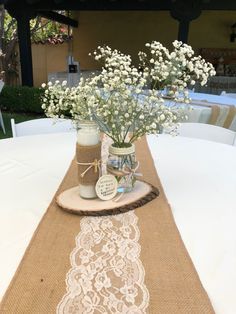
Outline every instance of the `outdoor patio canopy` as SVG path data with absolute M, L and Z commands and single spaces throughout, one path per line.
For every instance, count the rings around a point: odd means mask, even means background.
M 236 10 L 236 0 L 148 0 L 0 0 L 0 4 L 3 4 L 11 16 L 17 20 L 20 56 L 22 81 L 22 85 L 33 86 L 33 80 L 32 59 L 29 20 L 39 15 L 52 20 L 74 27 L 78 27 L 78 22 L 72 19 L 57 13 L 54 11 L 66 10 L 70 11 L 93 10 L 151 10 L 163 10 L 170 11 L 171 16 L 179 21 L 179 26 L 178 39 L 187 42 L 188 36 L 189 24 L 191 20 L 198 18 L 203 10 Z

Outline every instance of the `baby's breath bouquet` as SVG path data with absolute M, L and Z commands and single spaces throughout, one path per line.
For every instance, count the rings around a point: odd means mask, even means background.
M 179 92 L 183 93 L 189 84 L 194 85 L 196 80 L 200 81 L 203 86 L 206 82 L 208 77 L 214 74 L 213 67 L 199 57 L 194 57 L 191 47 L 176 41 L 173 45 L 175 50 L 171 53 L 157 41 L 146 45 L 150 52 L 151 58 L 144 52 L 139 53 L 142 69 L 138 68 L 132 64 L 131 57 L 107 46 L 97 48 L 92 55 L 98 61 L 102 63 L 102 70 L 100 74 L 87 79 L 81 79 L 78 86 L 70 88 L 66 86 L 66 82 L 44 85 L 45 91 L 43 99 L 43 107 L 48 117 L 70 118 L 78 125 L 81 120 L 93 120 L 106 135 L 112 139 L 113 143 L 109 149 L 111 157 L 108 162 L 108 171 L 116 176 L 123 191 L 128 191 L 134 186 L 136 171 L 138 167 L 135 156 L 134 142 L 146 134 L 159 134 L 164 130 L 176 131 L 177 122 L 185 118 L 185 111 L 165 103 L 159 90 L 171 86 L 177 98 Z M 184 101 L 188 96 L 184 94 Z
M 120 147 L 125 147 L 129 146 L 136 140 L 147 134 L 156 134 L 161 133 L 164 127 L 170 127 L 177 123 L 180 117 L 180 112 L 175 108 L 165 105 L 163 100 L 155 89 L 149 91 L 149 95 L 144 95 L 143 92 L 147 84 L 147 78 L 146 73 L 142 72 L 132 64 L 131 57 L 111 48 L 107 46 L 105 47 L 100 47 L 95 51 L 93 55 L 95 59 L 103 63 L 103 66 L 101 74 L 91 79 L 89 83 L 91 88 L 90 93 L 87 98 L 90 106 L 93 118 L 97 123 L 102 131 L 108 135 L 114 142 L 113 146 Z
M 90 108 L 88 104 L 87 97 L 90 89 L 89 85 L 84 85 L 84 81 L 82 79 L 78 86 L 74 87 L 68 87 L 66 81 L 62 82 L 56 81 L 54 84 L 50 82 L 47 84 L 42 84 L 42 88 L 44 89 L 44 93 L 42 99 L 42 108 L 44 109 L 46 116 L 57 119 L 58 118 L 67 118 L 72 119 L 73 122 L 78 125 L 79 121 L 84 120 L 92 120 Z
M 140 64 L 144 71 L 144 73 L 148 79 L 151 86 L 156 89 L 162 91 L 160 90 L 166 89 L 175 97 L 177 101 L 182 101 L 189 102 L 187 87 L 193 87 L 198 82 L 202 85 L 200 86 L 206 85 L 208 78 L 215 75 L 216 73 L 212 64 L 204 60 L 200 55 L 196 56 L 191 46 L 185 44 L 180 41 L 175 40 L 173 43 L 173 51 L 170 51 L 159 42 L 155 41 L 146 44 L 147 52 L 139 52 Z
M 155 90 L 150 90 L 147 96 L 143 94 L 144 89 L 147 85 L 147 75 L 132 64 L 131 57 L 111 48 L 107 46 L 105 47 L 99 47 L 93 54 L 96 60 L 102 62 L 103 66 L 101 74 L 90 80 L 91 94 L 87 97 L 93 118 L 97 123 L 102 131 L 106 134 L 113 140 L 113 144 L 109 148 L 109 156 L 107 164 L 107 168 L 108 172 L 116 176 L 119 186 L 119 192 L 128 192 L 132 190 L 136 180 L 137 171 L 139 164 L 136 160 L 134 142 L 146 134 L 157 134 L 161 133 L 164 127 L 172 128 L 179 119 L 179 111 L 165 105 L 163 100 Z

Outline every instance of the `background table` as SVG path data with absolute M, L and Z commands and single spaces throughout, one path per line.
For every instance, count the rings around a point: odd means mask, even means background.
M 235 266 L 236 262 L 236 232 L 235 228 L 236 212 L 236 201 L 235 197 L 236 181 L 236 147 L 200 140 L 162 135 L 157 138 L 153 136 L 148 136 L 148 141 L 154 161 L 168 199 L 171 205 L 175 220 L 184 242 L 217 313 L 232 314 L 236 312 L 235 288 L 236 276 Z M 35 229 L 51 200 L 69 165 L 75 151 L 76 134 L 70 133 L 33 136 L 4 140 L 0 141 L 0 248 L 2 253 L 0 263 L 0 295 L 2 296 L 8 285 L 21 259 Z
M 194 103 L 194 100 L 206 101 L 210 103 L 213 103 L 225 105 L 232 105 L 236 106 L 236 99 L 235 99 L 231 97 L 227 97 L 227 95 L 217 95 L 202 93 L 195 93 L 191 92 L 190 91 L 189 96 L 192 100 Z
M 230 108 L 232 106 L 236 106 L 236 97 L 235 99 L 231 97 L 214 95 L 207 94 L 201 93 L 197 93 L 189 92 L 189 96 L 192 100 L 191 105 L 194 110 L 187 112 L 188 117 L 188 121 L 191 122 L 209 123 L 212 111 L 212 106 L 216 105 L 219 107 L 220 111 L 219 115 L 215 124 L 219 126 L 223 127 Z M 236 116 L 235 116 L 230 126 L 228 126 L 230 130 L 236 131 Z
M 225 91 L 229 93 L 234 93 L 236 90 L 236 77 L 230 76 L 214 76 L 208 79 L 207 85 L 203 86 L 202 86 L 199 84 L 197 84 L 195 90 L 200 91 L 205 93 L 216 94 L 221 94 L 222 91 Z

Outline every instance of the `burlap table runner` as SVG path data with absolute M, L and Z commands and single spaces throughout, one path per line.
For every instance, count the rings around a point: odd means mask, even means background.
M 146 140 L 143 139 L 137 143 L 137 157 L 140 162 L 142 171 L 145 180 L 158 187 L 160 191 L 160 196 L 144 206 L 135 210 L 135 214 L 138 216 L 138 223 L 140 234 L 139 242 L 141 246 L 140 258 L 145 271 L 144 281 L 149 292 L 149 305 L 146 311 L 135 312 L 131 311 L 126 313 L 133 314 L 143 313 L 158 314 L 183 314 L 197 314 L 214 313 L 206 292 L 203 288 L 189 256 L 184 246 L 176 226 L 169 206 L 158 178 Z M 66 291 L 65 277 L 71 266 L 69 256 L 75 246 L 75 238 L 80 231 L 80 217 L 60 210 L 56 204 L 54 198 L 38 227 L 32 239 L 21 263 L 1 303 L 0 313 L 9 314 L 27 313 L 32 314 L 39 313 L 46 314 L 55 313 L 58 305 Z M 73 161 L 57 193 L 77 184 L 76 165 Z M 75 313 L 81 314 L 79 308 Z

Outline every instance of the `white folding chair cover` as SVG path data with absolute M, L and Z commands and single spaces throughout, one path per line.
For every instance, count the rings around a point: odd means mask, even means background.
M 4 85 L 4 84 L 3 80 L 0 80 L 0 92 L 1 92 Z
M 186 114 L 188 117 L 187 121 L 190 122 L 194 122 L 207 123 L 211 115 L 211 109 L 209 108 L 205 108 L 198 106 L 200 107 L 195 106 L 190 110 L 187 111 Z
M 228 106 L 219 106 L 220 110 L 220 111 L 219 115 L 215 124 L 217 126 L 223 127 L 225 121 L 229 112 L 230 107 Z
M 217 142 L 233 145 L 236 136 L 236 132 L 223 128 L 218 126 L 201 123 L 182 123 L 179 128 L 178 131 L 179 135 L 181 136 L 194 138 L 198 138 L 212 141 Z
M 212 112 L 212 108 L 208 103 L 208 106 L 192 106 L 192 110 L 187 110 L 186 112 L 186 116 L 187 114 L 188 118 L 186 122 L 193 123 L 198 123 L 196 122 L 203 123 L 209 123 L 211 116 Z M 235 116 L 234 116 L 230 125 L 225 126 L 225 122 L 227 121 L 228 115 L 230 115 L 233 113 L 229 111 L 231 111 L 233 106 L 223 105 L 218 104 L 219 109 L 219 113 L 214 125 L 222 127 L 225 127 L 233 131 L 236 131 L 236 110 L 235 112 Z
M 231 130 L 236 132 L 236 116 L 235 116 L 229 128 Z
M 64 132 L 71 132 L 75 131 L 75 128 L 71 120 L 67 119 L 57 119 L 57 120 L 50 118 L 43 118 L 41 119 L 36 119 L 23 122 L 16 124 L 15 123 L 14 119 L 11 119 L 11 124 L 13 137 L 24 136 L 39 134 L 55 133 Z
M 236 137 L 235 137 L 233 145 L 236 146 Z
M 1 107 L 0 110 L 0 126 L 1 126 L 4 133 L 5 134 L 6 133 L 3 119 L 1 111 Z M 2 80 L 0 80 L 0 94 L 2 90 L 2 89 L 4 85 L 4 81 Z

